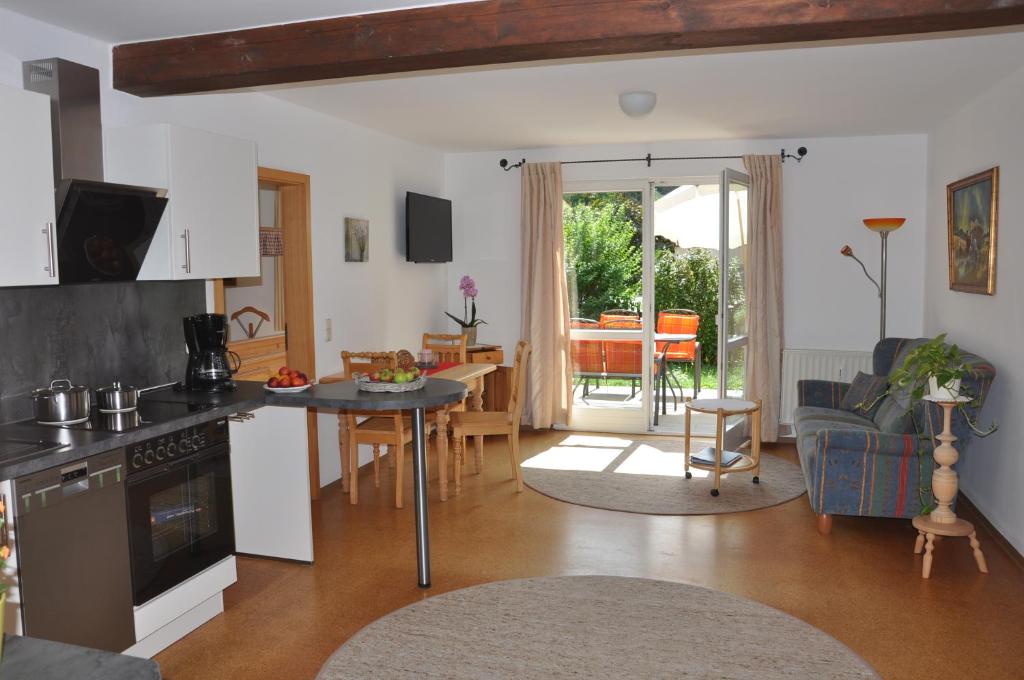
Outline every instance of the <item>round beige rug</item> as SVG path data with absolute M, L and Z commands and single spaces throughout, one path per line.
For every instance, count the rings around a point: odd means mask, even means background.
M 561 501 L 589 507 L 636 513 L 664 515 L 689 515 L 740 512 L 768 507 L 792 500 L 805 493 L 806 488 L 800 465 L 762 451 L 759 484 L 753 484 L 750 471 L 723 476 L 718 497 L 711 496 L 712 473 L 692 469 L 693 479 L 685 480 L 682 441 L 676 438 L 655 438 L 640 440 L 606 436 L 568 435 L 560 444 L 538 454 L 522 463 L 523 481 L 532 489 Z M 699 450 L 705 444 L 694 442 L 692 450 Z
M 856 679 L 879 678 L 872 668 L 845 645 L 818 629 L 776 609 L 742 598 L 700 587 L 662 581 L 611 576 L 573 576 L 504 581 L 459 590 L 429 598 L 389 614 L 358 632 L 325 663 L 317 680 L 354 678 L 689 678 L 760 680 L 803 678 Z

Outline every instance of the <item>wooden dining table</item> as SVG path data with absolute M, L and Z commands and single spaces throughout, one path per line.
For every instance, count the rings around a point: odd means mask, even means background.
M 497 365 L 486 363 L 464 363 L 429 372 L 429 377 L 456 381 L 464 383 L 469 391 L 466 408 L 476 411 L 483 411 L 484 376 L 497 371 Z M 448 439 L 447 435 L 450 411 L 463 407 L 459 404 L 441 406 L 432 412 L 438 435 L 436 439 L 440 498 L 445 502 L 448 497 Z M 339 411 L 338 420 L 338 437 L 342 471 L 342 492 L 349 493 L 352 480 L 349 474 L 350 439 L 345 411 Z M 483 436 L 475 436 L 474 441 L 476 469 L 481 469 L 483 454 Z M 325 384 L 342 382 L 347 379 L 342 372 L 321 377 L 318 383 Z

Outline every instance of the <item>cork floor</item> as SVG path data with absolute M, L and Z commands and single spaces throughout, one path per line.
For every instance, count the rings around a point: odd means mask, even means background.
M 435 480 L 429 488 L 434 588 L 424 592 L 416 587 L 412 507 L 394 510 L 392 479 L 385 466 L 380 490 L 365 471 L 360 481 L 360 505 L 351 506 L 337 483 L 325 488 L 314 508 L 315 566 L 239 557 L 238 582 L 225 592 L 225 612 L 157 656 L 164 677 L 173 680 L 202 679 L 313 678 L 329 655 L 360 628 L 392 610 L 437 593 L 494 580 L 565 574 L 603 574 L 645 577 L 697 584 L 748 597 L 794 615 L 838 638 L 868 661 L 885 678 L 1024 678 L 1024 573 L 982 529 L 979 533 L 991 573 L 978 574 L 965 540 L 945 539 L 937 543 L 931 579 L 920 579 L 920 557 L 911 554 L 916 534 L 909 521 L 836 517 L 832 536 L 819 536 L 805 495 L 779 506 L 744 513 L 700 516 L 647 516 L 587 508 L 558 502 L 530 490 L 515 494 L 503 439 L 488 439 L 483 473 L 465 475 L 462 495 L 440 504 Z M 524 459 L 559 443 L 567 433 L 523 433 Z M 768 453 L 795 459 L 795 449 L 783 444 Z M 452 640 L 451 645 L 472 645 L 472 640 Z

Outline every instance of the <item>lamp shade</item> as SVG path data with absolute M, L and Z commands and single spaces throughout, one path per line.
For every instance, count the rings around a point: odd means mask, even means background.
M 899 229 L 905 222 L 907 218 L 885 217 L 883 218 L 866 218 L 862 221 L 867 228 L 875 232 L 890 232 Z
M 654 108 L 657 102 L 657 95 L 653 92 L 641 91 L 623 93 L 619 95 L 619 105 L 622 111 L 629 116 L 635 118 L 642 117 L 650 113 Z

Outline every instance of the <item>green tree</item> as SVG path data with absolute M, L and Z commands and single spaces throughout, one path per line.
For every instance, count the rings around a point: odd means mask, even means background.
M 634 228 L 626 211 L 614 202 L 609 201 L 596 205 L 580 202 L 574 205 L 568 202 L 564 205 L 563 219 L 565 238 L 565 260 L 571 307 L 580 316 L 597 320 L 602 310 L 614 308 L 635 308 L 641 287 L 642 250 L 633 244 Z

